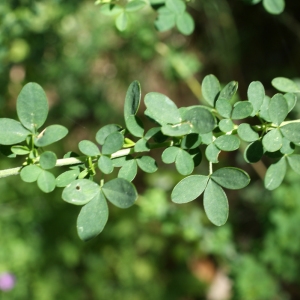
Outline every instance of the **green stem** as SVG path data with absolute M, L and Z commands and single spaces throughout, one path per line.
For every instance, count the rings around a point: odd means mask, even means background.
M 58 159 L 56 163 L 56 167 L 59 167 L 73 165 L 81 164 L 85 162 L 87 157 L 85 156 L 82 156 L 78 157 L 74 157 L 68 158 Z M 20 171 L 21 171 L 22 167 L 17 167 L 15 168 L 8 169 L 2 170 L 0 170 L 0 178 L 2 178 L 15 175 L 19 175 Z M 134 148 L 125 148 L 127 149 L 122 149 L 112 154 L 111 153 L 111 158 L 115 158 L 129 155 L 135 153 Z M 173 145 L 173 141 L 165 141 L 167 142 L 149 144 L 149 149 L 165 148 Z

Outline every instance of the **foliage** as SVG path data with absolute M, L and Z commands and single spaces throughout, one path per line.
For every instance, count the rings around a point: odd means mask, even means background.
M 202 210 L 202 201 L 193 201 L 185 205 L 172 204 L 169 200 L 173 187 L 184 180 L 184 176 L 174 171 L 172 163 L 162 166 L 160 159 L 162 150 L 158 149 L 144 154 L 158 162 L 159 173 L 145 173 L 138 165 L 144 165 L 135 153 L 121 168 L 112 166 L 105 154 L 98 160 L 106 182 L 116 177 L 135 178 L 134 183 L 141 194 L 132 209 L 120 211 L 109 203 L 109 222 L 99 238 L 86 244 L 77 241 L 74 224 L 82 206 L 69 206 L 60 202 L 60 188 L 44 195 L 38 191 L 35 184 L 27 184 L 14 176 L 1 181 L 1 247 L 0 272 L 14 273 L 17 286 L 7 294 L 0 294 L 15 299 L 51 299 L 55 297 L 72 298 L 100 298 L 145 299 L 152 295 L 154 299 L 207 298 L 207 289 L 213 283 L 204 278 L 201 270 L 212 263 L 217 270 L 223 270 L 232 280 L 233 299 L 259 298 L 297 299 L 298 244 L 295 232 L 297 221 L 297 176 L 289 168 L 282 184 L 271 193 L 263 190 L 254 169 L 264 175 L 262 163 L 247 165 L 241 154 L 246 144 L 241 140 L 240 151 L 221 151 L 217 170 L 233 165 L 246 170 L 254 180 L 241 192 L 225 189 L 230 203 L 229 221 L 221 227 L 212 227 Z M 38 132 L 52 124 L 62 124 L 69 129 L 69 134 L 58 143 L 51 144 L 45 149 L 39 149 L 40 154 L 48 149 L 59 158 L 70 149 L 84 153 L 92 142 L 102 152 L 95 137 L 98 129 L 106 124 L 119 124 L 130 129 L 131 120 L 125 123 L 120 115 L 127 86 L 137 77 L 142 83 L 144 92 L 158 91 L 175 100 L 177 107 L 195 105 L 195 97 L 204 102 L 195 82 L 210 73 L 217 74 L 223 84 L 229 77 L 239 80 L 239 93 L 234 96 L 233 102 L 249 99 L 245 83 L 260 79 L 268 95 L 274 93 L 269 83 L 274 75 L 296 78 L 297 52 L 297 24 L 291 19 L 297 10 L 295 4 L 288 1 L 285 13 L 275 18 L 265 13 L 260 5 L 246 7 L 241 0 L 230 2 L 221 0 L 187 2 L 187 9 L 195 19 L 196 31 L 186 39 L 173 29 L 157 36 L 153 30 L 155 13 L 146 7 L 136 13 L 130 13 L 127 29 L 118 34 L 113 25 L 113 18 L 99 17 L 99 8 L 86 1 L 59 2 L 50 0 L 31 5 L 24 1 L 3 2 L 6 9 L 1 18 L 1 116 L 16 120 L 15 100 L 25 82 L 36 81 L 45 88 L 51 112 Z M 259 153 L 263 149 L 257 140 L 258 133 L 248 128 L 261 122 L 255 117 L 241 125 L 241 120 L 218 120 L 218 126 L 228 131 L 235 124 L 239 125 L 237 133 L 258 150 L 258 156 L 268 167 L 273 159 Z M 74 180 L 83 169 L 75 168 L 60 176 L 67 168 L 63 166 L 45 170 L 57 177 L 56 186 L 64 187 L 70 176 Z M 201 144 L 203 159 L 192 176 L 205 182 L 209 169 L 204 150 L 208 146 Z M 10 149 L 18 153 L 13 165 L 21 165 L 29 150 L 21 146 Z M 143 102 L 135 117 L 141 119 L 146 131 L 154 125 L 140 113 L 144 107 Z M 125 151 L 131 148 L 141 138 L 130 135 L 124 142 Z M 288 120 L 299 119 L 299 106 L 298 102 L 288 116 Z M 1 159 L 1 169 L 10 168 L 12 161 Z M 260 276 L 255 287 L 251 286 L 256 273 Z M 101 184 L 97 164 L 95 181 Z M 69 152 L 69 162 L 78 160 Z M 181 145 L 182 150 L 186 150 L 186 138 Z M 32 171 L 40 172 L 41 168 L 37 166 Z M 142 139 L 138 147 L 145 147 Z M 282 46 L 289 45 L 287 53 Z M 262 28 L 267 28 L 268 40 L 265 32 Z
M 249 175 L 240 169 L 229 167 L 221 168 L 213 172 L 212 163 L 218 163 L 218 157 L 221 151 L 234 151 L 240 147 L 240 139 L 252 142 L 246 148 L 244 155 L 247 162 L 253 163 L 261 159 L 263 154 L 274 156 L 279 160 L 270 166 L 265 176 L 265 187 L 270 190 L 277 188 L 283 181 L 288 163 L 297 171 L 300 164 L 300 156 L 294 153 L 296 146 L 300 144 L 299 121 L 285 121 L 286 116 L 296 105 L 296 94 L 299 90 L 296 84 L 285 78 L 275 78 L 272 82 L 274 86 L 288 93 L 284 95 L 277 92 L 272 98 L 265 95 L 264 86 L 259 82 L 252 82 L 248 89 L 248 101 L 239 101 L 235 103 L 231 101 L 239 86 L 234 80 L 221 89 L 218 79 L 213 75 L 208 75 L 203 80 L 202 85 L 203 95 L 209 106 L 195 106 L 178 108 L 172 100 L 160 93 L 147 93 L 144 100 L 146 108 L 145 115 L 157 125 L 144 133 L 144 125 L 136 115 L 140 106 L 141 98 L 140 84 L 135 80 L 129 87 L 125 99 L 124 111 L 125 127 L 113 124 L 102 127 L 96 134 L 96 140 L 99 146 L 88 140 L 79 141 L 78 149 L 86 156 L 71 163 L 71 169 L 59 175 L 57 179 L 48 170 L 63 163 L 64 159 L 58 163 L 56 154 L 43 148 L 65 137 L 68 130 L 60 125 L 52 125 L 38 131 L 47 119 L 48 109 L 46 97 L 41 87 L 34 83 L 28 83 L 21 91 L 17 101 L 17 112 L 20 122 L 6 118 L 0 119 L 1 144 L 12 148 L 5 148 L 7 156 L 28 155 L 20 171 L 21 179 L 26 182 L 37 182 L 40 189 L 47 193 L 53 191 L 57 185 L 64 188 L 62 195 L 63 200 L 69 203 L 83 206 L 77 220 L 78 237 L 86 241 L 101 233 L 108 219 L 107 200 L 119 208 L 129 208 L 137 201 L 137 193 L 132 181 L 136 175 L 138 166 L 144 172 L 151 173 L 157 170 L 156 161 L 152 158 L 141 154 L 155 148 L 166 147 L 162 155 L 162 161 L 168 164 L 174 163 L 178 172 L 186 177 L 175 186 L 171 198 L 176 203 L 185 203 L 196 199 L 204 192 L 204 209 L 209 220 L 219 227 L 227 221 L 229 208 L 227 197 L 223 189 L 242 189 L 250 183 Z M 209 163 L 209 175 L 190 175 L 202 160 L 201 144 L 206 147 L 203 151 Z M 97 173 L 96 165 L 104 175 L 112 173 L 115 166 L 121 167 L 118 177 L 105 182 L 103 176 L 99 185 L 93 181 Z M 238 126 L 233 121 L 250 117 L 257 117 L 261 124 L 251 126 L 245 122 Z M 141 138 L 135 142 L 130 136 Z

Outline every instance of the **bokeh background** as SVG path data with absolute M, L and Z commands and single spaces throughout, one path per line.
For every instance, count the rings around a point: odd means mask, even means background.
M 145 300 L 296 300 L 300 299 L 300 178 L 290 169 L 281 187 L 272 192 L 264 190 L 262 178 L 270 161 L 266 160 L 251 166 L 245 164 L 241 152 L 222 153 L 220 166 L 234 165 L 245 169 L 252 177 L 251 185 L 241 191 L 228 192 L 230 204 L 230 216 L 226 225 L 217 228 L 207 220 L 203 210 L 202 197 L 189 204 L 175 206 L 170 199 L 170 191 L 181 178 L 171 166 L 162 165 L 159 150 L 151 154 L 158 160 L 159 171 L 151 175 L 140 173 L 135 182 L 140 195 L 136 205 L 128 210 L 121 210 L 110 206 L 110 217 L 105 229 L 97 238 L 86 243 L 79 240 L 76 231 L 76 219 L 80 208 L 62 202 L 59 188 L 50 194 L 44 194 L 33 184 L 25 184 L 17 177 L 0 179 L 0 273 L 9 272 L 15 276 L 15 286 L 9 291 L 0 291 L 0 299 L 25 300 L 80 299 Z M 195 0 L 189 2 L 189 11 L 194 17 L 196 28 L 191 36 L 186 37 L 174 30 L 159 34 L 154 28 L 155 12 L 149 8 L 131 16 L 129 27 L 122 34 L 115 28 L 113 18 L 102 15 L 93 0 L 3 0 L 0 4 L 0 117 L 16 118 L 15 103 L 22 86 L 31 81 L 39 83 L 46 91 L 51 108 L 46 125 L 61 124 L 69 128 L 70 133 L 63 141 L 51 147 L 61 157 L 69 150 L 78 152 L 77 143 L 83 139 L 93 140 L 97 129 L 109 123 L 125 124 L 122 118 L 123 102 L 127 88 L 134 79 L 140 80 L 143 94 L 154 91 L 166 94 L 180 107 L 199 103 L 201 96 L 200 82 L 205 75 L 214 73 L 224 85 L 233 79 L 239 82 L 238 98 L 246 99 L 247 88 L 251 81 L 258 80 L 264 84 L 268 95 L 276 93 L 269 82 L 280 75 L 298 80 L 300 67 L 300 1 L 287 0 L 285 12 L 278 16 L 269 15 L 260 4 L 252 6 L 241 0 Z M 0 169 L 19 166 L 22 162 L 1 156 Z M 300 104 L 289 117 L 300 118 Z M 198 171 L 207 173 L 205 163 Z

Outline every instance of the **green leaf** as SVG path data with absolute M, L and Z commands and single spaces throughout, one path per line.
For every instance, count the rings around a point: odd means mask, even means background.
M 282 77 L 278 77 L 274 79 L 273 79 L 271 83 L 277 90 L 288 93 L 299 93 L 300 91 L 300 89 L 298 85 L 293 81 L 287 78 Z
M 210 132 L 206 134 L 200 134 L 200 136 L 202 140 L 202 144 L 204 144 L 208 145 L 212 143 L 213 141 L 213 134 L 214 133 Z
M 248 99 L 251 104 L 252 102 L 253 110 L 250 116 L 255 116 L 260 109 L 263 103 L 265 96 L 265 91 L 264 87 L 261 82 L 257 81 L 253 81 L 255 82 L 251 82 L 248 88 L 247 93 Z
M 100 189 L 99 185 L 94 182 L 87 179 L 77 179 L 65 187 L 62 194 L 62 199 L 67 202 L 76 205 L 83 205 L 87 203 L 99 193 Z
M 287 93 L 283 95 L 285 96 L 284 97 L 287 102 L 288 106 L 288 112 L 290 112 L 295 106 L 297 102 L 297 96 L 293 93 Z
M 220 120 L 220 121 L 218 125 L 220 130 L 225 133 L 230 132 L 234 129 L 234 124 L 231 119 L 224 119 Z
M 26 146 L 23 146 L 17 145 L 16 146 L 12 146 L 11 149 L 12 152 L 18 155 L 28 155 L 26 154 L 30 153 L 30 149 Z
M 193 19 L 189 13 L 187 12 L 185 12 L 181 14 L 176 16 L 176 25 L 179 31 L 180 32 L 185 35 L 189 35 L 193 32 L 195 28 L 195 24 Z
M 180 148 L 172 146 L 165 149 L 162 154 L 162 161 L 167 164 L 169 164 L 174 163 L 178 154 L 180 150 Z
M 271 14 L 279 14 L 283 12 L 285 7 L 285 1 L 283 0 L 263 0 L 263 5 L 267 12 L 269 12 Z
M 124 115 L 125 121 L 129 116 L 133 115 L 137 115 L 136 114 L 139 108 L 141 99 L 141 87 L 139 82 L 135 80 L 130 85 L 127 91 L 125 99 L 124 108 Z M 140 2 L 145 3 L 141 1 L 132 1 L 134 2 L 129 2 L 127 5 L 131 4 L 129 3 Z
M 167 140 L 168 138 L 168 136 L 163 135 L 161 131 L 161 127 L 153 127 L 146 133 L 144 137 L 147 141 L 151 139 L 152 138 L 155 142 L 160 143 L 161 143 Z
M 102 147 L 102 153 L 106 155 L 109 155 L 114 153 L 122 149 L 124 141 L 124 137 L 121 133 L 117 131 L 118 132 L 114 132 L 108 135 Z
M 181 180 L 174 188 L 172 192 L 171 197 L 172 201 L 175 203 L 181 204 L 190 202 L 194 200 L 200 196 L 203 192 L 205 189 L 209 178 L 208 176 L 198 175 L 191 175 Z
M 247 186 L 250 182 L 250 178 L 248 174 L 244 171 L 240 169 L 231 167 L 227 167 L 216 170 L 211 176 L 212 179 L 221 186 L 225 188 L 230 189 L 236 190 L 237 189 L 241 189 Z
M 28 165 L 21 169 L 20 175 L 21 179 L 25 182 L 32 183 L 30 182 L 35 182 L 38 178 L 40 174 L 42 171 L 42 169 L 36 165 Z
M 208 218 L 214 225 L 219 226 L 224 225 L 226 222 L 228 218 L 229 211 L 229 207 L 227 197 L 225 193 L 221 187 L 218 184 L 211 180 L 209 180 L 206 188 L 204 194 L 204 209 L 206 214 Z
M 59 187 L 65 187 L 75 180 L 78 176 L 80 172 L 79 169 L 73 169 L 75 170 L 70 170 L 63 173 L 59 175 L 56 179 L 56 186 Z
M 283 137 L 282 140 L 282 146 L 280 150 L 280 152 L 283 154 L 285 154 L 289 155 L 293 153 L 295 149 L 295 144 L 289 141 L 287 138 Z
M 181 142 L 181 148 L 184 149 L 193 149 L 198 147 L 199 146 L 200 146 L 202 140 L 199 134 L 193 133 L 192 133 L 183 137 L 182 141 Z
M 98 162 L 98 166 L 101 171 L 105 174 L 109 174 L 113 172 L 114 166 L 112 160 L 108 157 L 104 155 L 103 155 L 99 158 Z
M 122 167 L 128 158 L 128 156 L 123 156 L 121 157 L 113 158 L 112 161 L 114 167 Z
M 118 178 L 121 178 L 126 179 L 126 180 L 131 182 L 136 176 L 137 174 L 137 164 L 135 159 L 131 159 L 126 161 L 125 162 L 121 168 L 118 173 Z
M 194 168 L 194 164 L 192 156 L 187 152 L 186 151 L 179 148 L 179 150 L 175 160 L 175 165 L 178 172 L 183 175 L 188 175 L 192 173 Z
M 125 7 L 125 11 L 130 12 L 134 12 L 139 10 L 143 8 L 146 4 L 146 2 L 144 1 L 134 0 L 132 1 L 127 3 Z
M 289 164 L 294 171 L 298 174 L 300 174 L 300 155 L 298 154 L 295 154 L 291 155 L 287 156 L 287 157 Z
M 300 143 L 300 123 L 290 123 L 280 127 L 280 129 L 281 133 L 289 140 L 294 143 Z
M 133 205 L 137 199 L 138 195 L 135 188 L 133 184 L 126 180 L 122 178 L 116 178 L 109 181 L 103 185 L 102 190 L 105 196 L 111 203 L 120 208 L 127 208 Z
M 274 152 L 278 150 L 282 147 L 282 136 L 279 129 L 277 128 L 270 131 L 263 137 L 262 142 L 265 149 L 270 152 Z
M 189 122 L 191 124 L 192 130 L 194 133 L 203 134 L 211 132 L 214 129 L 216 125 L 216 120 L 212 114 L 208 109 L 200 107 L 195 107 L 189 110 L 188 110 L 186 114 L 185 115 L 185 121 Z
M 115 23 L 118 30 L 120 31 L 124 31 L 126 29 L 128 22 L 128 16 L 126 12 L 124 11 L 120 13 L 116 19 Z
M 163 125 L 161 128 L 162 133 L 167 136 L 182 136 L 191 133 L 192 129 L 191 125 L 186 123 L 180 123 L 182 124 L 170 125 Z
M 158 16 L 154 23 L 157 30 L 161 32 L 169 30 L 175 26 L 175 19 L 176 15 L 166 7 L 164 6 L 163 6 L 157 10 L 158 14 Z
M 181 0 L 166 0 L 165 3 L 165 5 L 169 10 L 178 15 L 184 13 L 186 7 L 185 3 Z
M 78 147 L 80 151 L 84 154 L 88 156 L 95 156 L 100 155 L 100 151 L 97 145 L 94 143 L 88 140 L 83 140 L 79 142 Z
M 46 193 L 50 193 L 51 192 L 55 189 L 56 185 L 56 180 L 54 175 L 48 171 L 44 170 L 42 170 L 38 177 L 37 182 L 38 187 L 44 192 Z
M 139 140 L 138 140 L 135 145 L 134 147 L 134 151 L 137 152 L 146 152 L 150 151 L 149 145 L 147 140 L 143 138 Z
M 46 170 L 47 169 L 51 169 L 55 167 L 57 159 L 57 157 L 55 153 L 51 151 L 45 151 L 47 152 L 43 152 L 40 156 L 39 163 L 42 168 L 42 169 Z
M 208 161 L 212 162 L 213 163 L 218 163 L 218 156 L 221 151 L 220 150 L 214 143 L 210 143 L 212 144 L 208 145 L 205 151 L 205 155 Z
M 243 124 L 240 124 L 237 130 L 237 132 L 240 138 L 245 141 L 247 142 L 251 142 L 255 141 L 259 139 L 259 134 L 253 130 L 251 126 L 250 125 L 246 123 L 241 123 Z
M 157 165 L 156 160 L 149 156 L 143 156 L 138 158 L 137 157 L 136 161 L 141 170 L 142 170 L 147 173 L 152 173 L 156 172 L 158 168 Z
M 287 102 L 282 94 L 275 94 L 271 99 L 269 105 L 269 115 L 271 120 L 274 124 L 279 126 L 285 119 L 288 113 L 288 107 Z
M 29 131 L 22 126 L 21 123 L 12 119 L 6 118 L 0 118 L 0 144 L 5 145 L 13 145 L 18 143 L 23 142 L 30 133 L 30 131 Z
M 232 98 L 235 94 L 238 88 L 238 82 L 234 81 L 231 81 L 222 89 L 218 97 L 218 100 L 222 99 L 223 100 L 228 100 L 228 101 L 232 99 Z
M 227 151 L 233 151 L 238 149 L 240 145 L 240 141 L 238 137 L 231 135 L 222 135 L 215 140 L 214 143 L 220 150 Z
M 213 74 L 205 76 L 202 82 L 202 94 L 205 100 L 213 107 L 215 106 L 215 102 L 219 95 L 221 89 L 220 84 L 218 80 Z
M 119 5 L 111 4 L 109 3 L 105 4 L 107 3 L 103 4 L 102 3 L 100 10 L 101 13 L 107 16 L 115 16 L 123 12 L 123 8 Z
M 65 137 L 68 133 L 68 129 L 63 126 L 59 125 L 51 125 L 47 127 L 40 133 L 39 133 L 37 137 L 35 138 L 34 143 L 37 147 L 44 147 L 54 143 L 60 140 Z
M 24 86 L 19 95 L 17 99 L 17 113 L 20 120 L 24 127 L 28 128 L 30 131 L 34 132 L 43 125 L 46 120 L 48 113 L 48 103 L 46 95 L 42 87 L 35 83 L 29 83 Z
M 150 117 L 154 119 L 156 121 L 161 124 L 177 124 L 181 122 L 181 119 L 180 114 L 177 107 L 173 101 L 171 100 L 166 96 L 162 94 L 154 92 L 153 92 L 146 94 L 144 101 L 148 112 Z
M 126 126 L 129 132 L 134 136 L 139 137 L 143 137 L 144 131 L 143 125 L 142 121 L 136 116 L 132 115 L 125 120 Z
M 271 98 L 267 96 L 265 96 L 263 102 L 263 103 L 260 109 L 259 114 L 260 118 L 261 118 L 268 122 L 272 122 L 271 121 L 269 113 L 269 106 Z
M 100 233 L 101 233 L 105 226 L 107 222 L 109 213 L 108 206 L 105 198 L 102 192 L 99 192 L 92 200 L 82 207 L 77 219 L 77 231 L 79 236 L 82 241 L 87 241 L 95 237 Z
M 253 107 L 251 102 L 245 101 L 239 101 L 241 102 L 236 102 L 233 108 L 231 118 L 235 120 L 243 119 L 248 117 L 252 114 L 253 110 Z
M 261 140 L 257 140 L 247 146 L 244 152 L 244 158 L 247 163 L 255 163 L 259 161 L 262 157 L 264 153 L 263 145 Z
M 282 157 L 277 163 L 270 165 L 266 173 L 264 181 L 265 188 L 269 190 L 273 190 L 280 186 L 283 180 L 286 173 L 286 162 L 285 157 Z
M 232 107 L 231 103 L 226 99 L 221 99 L 223 98 L 216 100 L 216 109 L 221 116 L 225 118 L 229 118 L 231 117 Z
M 120 131 L 122 127 L 120 125 L 114 124 L 111 124 L 107 125 L 98 130 L 98 131 L 95 138 L 98 144 L 103 145 L 105 141 L 106 138 L 112 133 Z

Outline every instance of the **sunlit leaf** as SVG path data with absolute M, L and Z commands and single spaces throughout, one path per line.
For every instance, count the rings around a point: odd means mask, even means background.
M 35 182 L 38 178 L 38 177 L 42 171 L 42 169 L 36 165 L 28 165 L 21 169 L 20 175 L 21 179 L 25 182 Z
M 158 14 L 158 16 L 154 23 L 157 30 L 161 32 L 169 30 L 175 26 L 175 20 L 176 16 L 175 13 L 168 9 L 167 7 L 163 6 L 157 10 Z
M 143 138 L 139 140 L 138 140 L 135 145 L 134 147 L 134 151 L 137 152 L 146 152 L 150 151 L 150 148 L 147 140 Z
M 136 176 L 137 174 L 137 164 L 135 159 L 129 159 L 131 160 L 126 160 L 121 168 L 118 173 L 118 177 L 121 178 L 125 179 L 131 182 Z
M 283 0 L 263 0 L 263 5 L 266 10 L 267 11 L 272 14 L 279 14 L 283 12 L 285 7 L 285 1 Z
M 47 169 L 51 169 L 55 167 L 57 159 L 57 157 L 55 153 L 51 151 L 44 151 L 40 156 L 39 163 L 41 167 L 45 170 Z
M 19 95 L 17 99 L 17 112 L 19 119 L 23 125 L 23 126 L 27 128 L 33 132 L 42 126 L 46 120 L 48 113 L 48 103 L 46 95 L 44 91 L 41 86 L 36 83 L 29 83 L 24 86 Z
M 244 119 L 248 117 L 252 114 L 253 110 L 253 107 L 251 102 L 245 101 L 239 101 L 241 102 L 236 102 L 233 108 L 231 118 L 235 120 Z
M 125 10 L 128 12 L 134 12 L 139 10 L 143 8 L 146 4 L 146 3 L 147 2 L 138 0 L 134 0 L 132 1 L 127 3 L 125 7 Z
M 233 135 L 222 135 L 215 140 L 214 143 L 220 150 L 227 151 L 233 151 L 238 149 L 239 148 L 240 142 L 239 138 Z
M 181 180 L 174 188 L 172 192 L 171 197 L 172 201 L 179 204 L 186 203 L 194 200 L 200 196 L 203 192 L 206 187 L 209 178 L 208 176 L 198 175 L 191 175 Z
M 109 155 L 114 153 L 121 149 L 122 149 L 124 142 L 124 135 L 117 131 L 112 133 L 107 136 L 104 143 L 102 147 L 102 154 Z
M 172 146 L 165 149 L 162 154 L 162 161 L 167 164 L 174 163 L 178 154 L 180 150 L 180 148 Z
M 205 155 L 208 161 L 212 162 L 213 163 L 218 163 L 218 156 L 221 151 L 214 143 L 212 143 L 207 146 L 205 151 Z
M 87 179 L 77 179 L 65 187 L 62 194 L 62 199 L 67 202 L 76 205 L 83 205 L 90 201 L 93 198 L 99 193 L 100 189 L 99 190 L 99 185 L 94 182 Z
M 134 136 L 139 137 L 143 137 L 144 130 L 142 121 L 136 116 L 134 115 L 129 115 L 125 120 L 126 126 L 129 132 Z
M 126 180 L 122 178 L 116 178 L 107 182 L 102 186 L 102 190 L 105 196 L 111 203 L 120 208 L 127 208 L 133 205 L 137 199 L 138 195 L 135 188 L 133 184 Z
M 274 124 L 279 125 L 284 121 L 288 113 L 288 107 L 287 102 L 283 95 L 281 94 L 275 94 L 271 99 L 269 105 L 269 115 L 271 120 Z
M 87 241 L 95 237 L 100 233 L 101 233 L 105 226 L 107 222 L 109 213 L 108 206 L 105 198 L 102 192 L 99 192 L 92 200 L 82 207 L 77 219 L 77 231 L 79 236 L 82 241 Z
M 47 127 L 35 138 L 34 143 L 37 147 L 44 147 L 54 143 L 60 140 L 65 137 L 68 133 L 68 129 L 63 126 L 59 125 L 51 125 Z
M 88 140 L 83 140 L 79 142 L 78 147 L 80 151 L 84 154 L 88 156 L 95 156 L 100 155 L 100 151 L 97 145 L 94 143 Z
M 234 128 L 234 124 L 231 119 L 224 119 L 220 120 L 220 121 L 218 125 L 220 130 L 223 132 L 228 133 L 226 132 L 231 132 Z
M 280 186 L 283 180 L 286 173 L 286 162 L 285 157 L 282 157 L 277 163 L 270 165 L 270 166 L 267 171 L 264 180 L 265 188 L 269 190 L 273 190 Z
M 194 21 L 190 14 L 187 12 L 185 12 L 181 14 L 176 16 L 176 25 L 179 31 L 180 32 L 185 35 L 189 35 L 194 31 L 195 25 Z
M 274 79 L 273 79 L 271 83 L 277 90 L 288 93 L 299 93 L 300 91 L 300 87 L 293 81 L 287 78 L 282 77 L 278 77 Z M 272 0 L 274 1 L 276 0 Z
M 178 14 L 182 14 L 185 10 L 186 9 L 186 5 L 185 5 L 184 1 L 180 0 L 166 0 L 165 3 L 165 5 L 169 10 L 178 15 Z
M 261 82 L 257 81 L 253 81 L 255 82 L 251 82 L 248 88 L 247 93 L 248 99 L 251 104 L 252 102 L 253 110 L 250 116 L 253 116 L 257 114 L 261 107 L 262 106 L 265 95 L 265 91 L 264 87 Z
M 222 98 L 217 100 L 215 106 L 218 112 L 221 116 L 225 118 L 229 118 L 231 117 L 232 107 L 231 103 L 226 99 L 222 99 Z
M 300 155 L 298 154 L 294 154 L 287 156 L 287 157 L 289 164 L 294 171 L 298 174 L 300 174 Z
M 147 173 L 152 173 L 156 172 L 158 168 L 157 165 L 156 160 L 149 156 L 143 156 L 138 158 L 137 157 L 136 161 L 140 169 Z
M 250 125 L 246 123 L 241 123 L 243 124 L 240 124 L 237 130 L 237 132 L 240 138 L 245 141 L 247 142 L 251 142 L 255 141 L 259 139 L 259 134 L 255 131 L 254 131 Z
M 99 158 L 98 162 L 98 166 L 101 171 L 105 174 L 109 174 L 113 171 L 114 167 L 112 160 L 108 157 L 104 155 L 103 155 Z
M 6 118 L 0 118 L 0 144 L 5 145 L 13 145 L 18 143 L 23 142 L 30 133 L 30 131 L 29 131 L 23 127 L 21 123 L 12 119 Z
M 80 172 L 79 169 L 73 169 L 75 170 L 70 170 L 63 173 L 59 175 L 56 179 L 56 186 L 59 187 L 65 187 L 76 179 Z
M 281 127 L 280 128 L 281 133 L 289 140 L 294 143 L 300 143 L 300 122 L 298 123 L 290 123 L 285 125 Z
M 216 183 L 212 180 L 209 180 L 206 188 L 204 194 L 204 209 L 207 216 L 210 221 L 217 226 L 220 226 L 225 224 L 228 218 L 229 211 L 229 207 L 227 197 L 225 193 L 221 187 Z
M 244 171 L 240 169 L 231 167 L 227 167 L 216 170 L 211 176 L 211 178 L 217 183 L 223 187 L 229 189 L 240 189 L 246 187 L 250 182 L 250 178 L 248 174 Z
M 128 22 L 128 16 L 126 12 L 124 11 L 120 13 L 116 19 L 115 23 L 118 30 L 123 31 L 126 29 Z
M 179 150 L 175 160 L 175 165 L 178 172 L 183 175 L 188 175 L 192 173 L 194 168 L 194 165 L 192 156 L 186 151 L 179 148 Z
M 205 100 L 213 107 L 215 106 L 215 102 L 219 95 L 221 89 L 220 84 L 218 80 L 213 74 L 205 76 L 202 82 L 202 93 Z
M 278 150 L 282 147 L 282 136 L 279 129 L 277 128 L 270 131 L 263 137 L 262 142 L 265 149 L 270 152 L 274 152 Z
M 121 130 L 121 126 L 116 124 L 108 124 L 110 125 L 106 125 L 100 129 L 98 131 L 95 138 L 98 144 L 103 145 L 107 136 L 114 132 L 120 131 Z
M 43 192 L 48 193 L 52 192 L 55 189 L 56 185 L 56 180 L 54 175 L 48 171 L 44 170 L 42 170 L 37 179 L 37 184 L 38 186 Z

